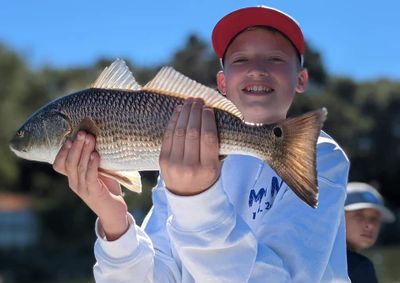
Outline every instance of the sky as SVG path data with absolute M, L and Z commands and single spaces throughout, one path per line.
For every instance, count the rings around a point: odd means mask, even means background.
M 149 1 L 121 0 L 57 0 L 0 0 L 0 43 L 18 52 L 34 70 L 47 65 L 64 68 L 91 65 L 101 57 L 126 59 L 137 65 L 144 66 L 161 65 L 169 59 L 177 49 L 184 47 L 188 35 L 194 33 L 210 44 L 211 32 L 216 22 L 227 13 L 239 8 L 258 5 L 268 5 L 282 10 L 292 16 L 299 22 L 308 43 L 322 55 L 323 62 L 329 74 L 340 76 L 347 76 L 360 81 L 384 78 L 400 80 L 400 0 L 394 0 L 337 0 L 333 1 L 317 0 L 272 0 L 268 1 L 238 0 L 156 0 Z

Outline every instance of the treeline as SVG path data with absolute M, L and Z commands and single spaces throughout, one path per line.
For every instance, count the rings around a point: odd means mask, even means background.
M 103 58 L 98 60 L 96 64 L 82 68 L 63 69 L 48 67 L 33 71 L 21 56 L 6 46 L 0 44 L 0 120 L 2 124 L 0 134 L 0 192 L 15 192 L 27 194 L 31 197 L 33 210 L 39 215 L 40 222 L 39 233 L 40 243 L 24 251 L 5 250 L 0 252 L 0 271 L 9 268 L 19 270 L 19 282 L 29 282 L 33 272 L 40 278 L 56 278 L 62 274 L 78 278 L 82 275 L 90 274 L 93 261 L 92 246 L 95 239 L 94 230 L 94 216 L 89 210 L 68 188 L 67 180 L 54 172 L 50 165 L 26 161 L 17 158 L 8 148 L 8 141 L 19 126 L 28 116 L 44 104 L 55 98 L 86 87 L 95 80 L 104 67 L 110 64 L 116 58 Z M 373 183 L 383 194 L 389 207 L 398 211 L 400 207 L 400 97 L 400 82 L 381 79 L 365 82 L 358 82 L 346 77 L 334 77 L 328 74 L 323 64 L 322 56 L 315 50 L 309 47 L 306 54 L 306 66 L 309 71 L 311 82 L 307 93 L 297 96 L 289 115 L 294 115 L 325 106 L 329 113 L 324 129 L 337 140 L 347 153 L 351 161 L 350 181 L 361 181 Z M 169 62 L 160 62 L 160 66 L 146 67 L 138 66 L 126 60 L 138 82 L 144 84 L 154 76 L 161 66 L 170 65 L 191 78 L 211 87 L 215 87 L 215 76 L 220 67 L 217 59 L 213 53 L 210 46 L 195 35 L 190 35 L 183 47 L 170 57 Z M 155 184 L 156 172 L 145 172 L 143 176 L 146 182 L 145 191 L 141 196 L 126 192 L 126 198 L 132 211 L 139 218 L 145 214 L 151 205 L 150 188 Z M 399 242 L 400 230 L 398 222 L 382 233 L 381 244 Z

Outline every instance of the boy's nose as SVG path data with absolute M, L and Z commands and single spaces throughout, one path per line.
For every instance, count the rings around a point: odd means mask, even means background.
M 260 62 L 255 62 L 249 67 L 248 74 L 251 76 L 269 76 L 269 72 L 267 66 L 264 64 Z
M 372 230 L 374 228 L 375 224 L 374 222 L 370 221 L 365 221 L 365 229 L 370 230 Z
M 365 224 L 365 229 L 370 230 L 372 227 L 371 223 L 367 222 Z

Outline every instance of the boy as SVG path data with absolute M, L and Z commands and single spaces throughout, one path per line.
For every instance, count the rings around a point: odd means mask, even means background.
M 94 138 L 81 132 L 73 143 L 68 142 L 60 151 L 54 165 L 55 170 L 68 176 L 70 186 L 99 217 L 95 227 L 98 238 L 95 246 L 96 264 L 93 271 L 98 282 L 326 282 L 348 282 L 345 247 L 344 213 L 343 208 L 349 163 L 341 148 L 324 132 L 319 138 L 317 156 L 319 192 L 319 208 L 312 209 L 298 198 L 266 163 L 249 156 L 229 156 L 221 164 L 218 154 L 218 138 L 213 111 L 198 100 L 188 100 L 176 109 L 166 130 L 160 156 L 161 178 L 153 192 L 153 207 L 143 224 L 144 229 L 135 226 L 133 217 L 128 212 L 117 184 L 98 175 L 99 156 L 94 150 Z M 252 7 L 235 11 L 218 22 L 213 31 L 213 46 L 223 65 L 223 70 L 217 74 L 218 87 L 221 93 L 234 102 L 249 123 L 273 123 L 285 118 L 296 92 L 304 92 L 308 81 L 307 72 L 302 66 L 304 51 L 304 39 L 298 24 L 286 14 L 268 7 Z
M 383 199 L 377 190 L 368 184 L 360 182 L 350 182 L 347 187 L 347 197 L 345 203 L 346 233 L 348 265 L 349 277 L 353 283 L 361 282 L 366 283 L 371 282 L 378 282 L 373 264 L 368 258 L 358 253 L 373 246 L 377 239 L 382 222 L 393 222 L 395 219 L 394 214 L 384 206 Z

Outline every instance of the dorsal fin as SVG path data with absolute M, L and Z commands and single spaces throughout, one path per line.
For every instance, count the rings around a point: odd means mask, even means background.
M 140 90 L 141 86 L 137 83 L 131 72 L 124 61 L 120 59 L 116 59 L 109 67 L 106 67 L 97 79 L 91 86 L 93 88 L 116 89 L 129 90 Z
M 163 67 L 152 80 L 143 87 L 143 90 L 150 91 L 186 99 L 190 97 L 201 98 L 207 106 L 223 110 L 232 114 L 242 120 L 243 120 L 243 115 L 232 102 L 224 97 L 215 90 L 199 83 L 187 77 L 170 67 Z

